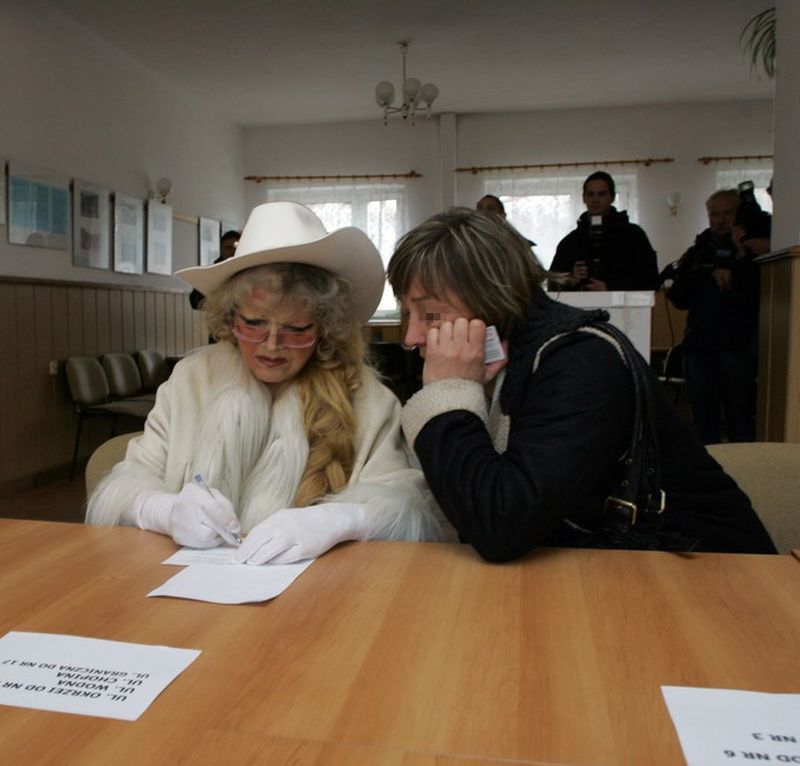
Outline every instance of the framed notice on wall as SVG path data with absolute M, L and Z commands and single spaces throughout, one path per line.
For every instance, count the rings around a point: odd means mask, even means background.
M 9 243 L 29 246 L 65 250 L 69 249 L 69 182 L 66 176 L 13 162 L 9 164 L 8 181 L 9 210 L 8 221 Z
M 203 266 L 213 264 L 220 255 L 220 222 L 214 219 L 199 217 L 199 265 Z
M 80 180 L 75 178 L 73 185 L 73 266 L 106 269 L 110 269 L 110 190 Z
M 133 274 L 142 274 L 144 269 L 144 205 L 143 200 L 118 192 L 114 196 L 114 271 Z
M 172 207 L 158 201 L 149 200 L 147 206 L 147 271 L 154 274 L 171 275 L 172 271 Z

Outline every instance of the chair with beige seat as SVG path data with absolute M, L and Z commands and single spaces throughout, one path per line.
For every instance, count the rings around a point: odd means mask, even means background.
M 780 553 L 787 553 L 794 549 L 800 549 L 800 443 L 755 442 L 751 443 L 727 443 L 707 446 L 709 452 L 750 498 L 753 506 Z
M 89 498 L 99 482 L 116 464 L 124 459 L 129 441 L 133 438 L 139 436 L 142 432 L 138 431 L 115 436 L 103 443 L 94 450 L 87 463 L 85 474 L 86 497 Z

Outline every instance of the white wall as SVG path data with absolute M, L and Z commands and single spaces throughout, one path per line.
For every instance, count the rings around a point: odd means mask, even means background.
M 701 164 L 698 157 L 772 154 L 772 105 L 770 101 L 757 101 L 544 111 L 527 113 L 460 116 L 458 123 L 459 165 L 464 166 L 526 164 L 671 157 L 675 162 L 638 167 L 639 220 L 658 253 L 661 267 L 680 256 L 698 232 L 707 226 L 704 201 L 715 190 L 715 172 L 728 164 Z M 473 205 L 480 195 L 480 176 L 462 173 L 459 179 L 459 203 Z M 665 201 L 669 191 L 681 191 L 683 203 L 676 217 L 672 216 Z M 616 167 L 610 165 L 607 169 L 613 176 Z M 630 173 L 630 166 L 619 170 Z
M 409 183 L 411 225 L 438 211 L 455 183 L 455 203 L 472 207 L 481 194 L 482 176 L 448 172 L 453 159 L 439 155 L 455 142 L 456 152 L 455 166 L 509 165 L 661 157 L 673 157 L 675 162 L 638 168 L 639 218 L 658 253 L 661 266 L 678 257 L 707 224 L 704 201 L 714 189 L 714 175 L 719 165 L 704 165 L 697 161 L 700 156 L 772 154 L 772 105 L 770 101 L 758 101 L 463 115 L 441 121 L 443 135 L 439 135 L 439 120 L 419 123 L 413 128 L 397 121 L 384 128 L 380 121 L 302 126 L 265 127 L 245 129 L 244 158 L 246 174 L 281 175 L 394 172 L 415 169 L 426 177 Z M 681 191 L 684 201 L 676 217 L 671 216 L 665 198 L 670 191 Z M 262 199 L 256 185 L 251 183 L 245 193 L 248 207 Z
M 452 202 L 472 206 L 480 195 L 481 176 L 452 172 L 453 166 L 540 163 L 669 156 L 676 162 L 639 169 L 639 219 L 657 250 L 662 265 L 677 257 L 705 225 L 703 201 L 713 189 L 715 167 L 698 164 L 699 156 L 772 153 L 772 106 L 770 101 L 694 104 L 448 116 L 410 126 L 399 121 L 376 121 L 241 129 L 210 114 L 203 104 L 38 0 L 6 0 L 0 7 L 0 91 L 4 96 L 0 127 L 0 158 L 34 165 L 145 198 L 158 176 L 169 176 L 175 184 L 169 201 L 176 211 L 242 222 L 250 208 L 263 197 L 257 184 L 241 181 L 244 175 L 304 175 L 420 172 L 424 177 L 409 182 L 409 221 L 413 225 Z M 133 276 L 72 267 L 70 253 L 7 244 L 7 232 L 0 226 L 0 274 L 155 286 L 183 284 L 174 278 L 151 275 Z M 175 269 L 196 263 L 197 227 L 175 221 L 173 264 Z M 670 216 L 664 198 L 672 190 L 682 191 L 684 203 L 676 218 Z
M 370 121 L 248 128 L 244 130 L 244 151 L 245 175 L 317 175 L 406 173 L 413 170 L 424 176 L 409 181 L 409 222 L 413 225 L 424 219 L 439 207 L 437 200 L 442 185 L 438 147 L 439 137 L 437 120 L 423 120 L 412 126 L 402 122 L 391 122 L 385 127 L 381 121 Z M 248 209 L 264 200 L 263 186 L 246 181 L 245 198 Z
M 776 156 L 780 162 L 776 165 L 775 184 L 775 213 L 772 244 L 774 250 L 797 245 L 800 241 L 800 155 L 797 144 L 797 133 L 800 122 L 800 48 L 797 44 L 797 34 L 800 30 L 800 4 L 793 0 L 778 0 L 776 4 L 777 14 L 777 48 L 780 52 L 775 91 Z
M 203 106 L 121 52 L 38 0 L 9 0 L 0 5 L 0 91 L 3 103 L 0 124 L 0 159 L 29 164 L 108 187 L 145 199 L 159 177 L 168 176 L 174 184 L 169 200 L 175 211 L 243 223 L 244 213 L 241 128 L 209 114 Z M 6 227 L 0 227 L 0 275 L 156 286 L 185 286 L 174 277 L 121 275 L 108 271 L 72 267 L 70 252 L 9 245 Z M 197 226 L 174 221 L 173 269 L 197 264 Z

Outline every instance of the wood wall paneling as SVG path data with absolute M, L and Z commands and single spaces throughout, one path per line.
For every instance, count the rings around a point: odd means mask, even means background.
M 651 350 L 656 351 L 666 351 L 683 340 L 685 329 L 687 312 L 676 308 L 666 298 L 664 290 L 657 290 L 655 294 L 655 303 L 652 310 L 651 331 Z
M 6 342 L 0 344 L 0 437 L 3 447 L 0 451 L 0 481 L 14 474 L 14 469 L 11 465 L 15 449 L 13 446 L 14 430 L 13 422 L 15 407 L 11 406 L 14 380 L 11 372 L 16 366 L 16 293 L 11 285 L 0 284 L 0 324 L 6 330 Z
M 68 393 L 64 363 L 69 356 L 98 355 L 111 351 L 133 352 L 147 347 L 171 356 L 180 355 L 206 341 L 203 312 L 191 311 L 185 292 L 90 284 L 66 283 L 0 277 L 0 321 L 6 329 L 6 341 L 0 345 L 0 494 L 7 494 L 68 474 L 77 420 Z M 109 437 L 111 427 L 105 418 L 87 420 L 82 439 L 81 458 L 86 459 L 97 446 Z M 49 370 L 50 361 L 58 361 L 58 375 L 50 376 Z M 120 424 L 120 430 L 140 427 L 137 421 Z
M 98 289 L 96 300 L 98 322 L 97 329 L 97 341 L 100 354 L 109 352 L 112 348 L 110 330 L 111 321 L 110 294 L 108 289 Z
M 800 317 L 800 250 L 793 248 L 783 255 L 763 262 L 761 268 L 761 290 L 759 347 L 757 439 L 767 441 L 800 442 L 800 405 L 798 393 L 800 389 L 800 345 L 798 341 Z

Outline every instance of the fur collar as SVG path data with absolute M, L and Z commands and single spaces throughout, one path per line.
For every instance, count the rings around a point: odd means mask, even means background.
M 282 508 L 290 507 L 307 462 L 309 447 L 302 423 L 302 414 L 296 386 L 290 386 L 275 400 L 269 388 L 253 377 L 234 348 L 226 349 L 226 344 L 217 344 L 213 351 L 203 352 L 213 354 L 211 367 L 212 392 L 200 424 L 197 448 L 187 471 L 187 482 L 196 473 L 202 473 L 209 485 L 217 487 L 241 511 L 240 516 L 243 531 L 247 532 L 266 516 Z

